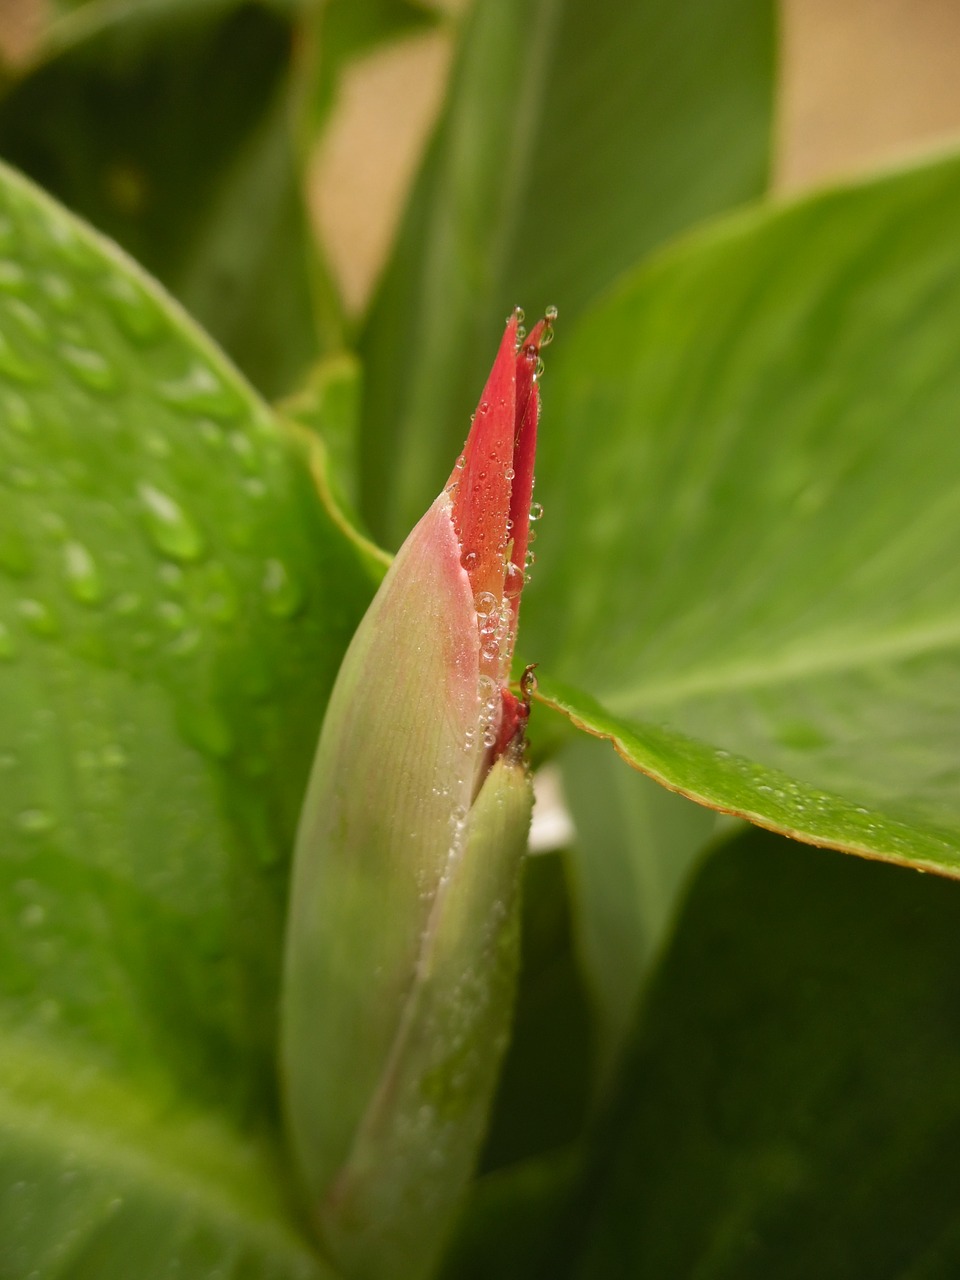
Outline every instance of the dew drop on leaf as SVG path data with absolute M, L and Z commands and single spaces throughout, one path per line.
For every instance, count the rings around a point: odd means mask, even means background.
M 44 638 L 52 638 L 60 635 L 60 625 L 57 617 L 47 604 L 39 600 L 31 598 L 25 598 L 18 601 L 18 612 L 33 633 Z
M 88 389 L 102 393 L 115 392 L 119 387 L 119 378 L 116 370 L 102 354 L 96 351 L 70 343 L 62 343 L 58 349 L 59 357 L 65 367 L 78 383 Z
M 163 491 L 148 483 L 142 483 L 138 492 L 145 512 L 147 532 L 156 550 L 170 558 L 184 562 L 195 561 L 202 556 L 204 548 L 202 536 L 194 524 L 176 501 Z
M 0 373 L 16 382 L 29 385 L 40 383 L 44 377 L 37 367 L 26 360 L 12 345 L 9 340 L 4 334 L 0 333 Z
M 278 559 L 267 560 L 262 581 L 262 588 L 265 596 L 267 611 L 277 617 L 288 618 L 294 615 L 301 606 L 303 598 L 302 590 L 286 565 Z
M 90 605 L 98 604 L 103 599 L 103 588 L 97 564 L 89 550 L 79 541 L 70 541 L 64 545 L 64 570 L 68 588 L 71 594 L 79 602 Z
M 20 812 L 17 818 L 17 826 L 22 832 L 33 835 L 40 835 L 52 830 L 56 823 L 54 816 L 47 811 L 40 808 L 29 808 Z

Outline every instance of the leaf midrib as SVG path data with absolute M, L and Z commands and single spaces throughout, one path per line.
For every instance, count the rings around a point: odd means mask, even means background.
M 800 682 L 809 678 L 848 674 L 876 665 L 896 664 L 941 651 L 960 648 L 960 616 L 938 623 L 928 623 L 901 630 L 864 637 L 852 642 L 849 637 L 825 634 L 797 649 L 783 651 L 770 657 L 754 657 L 709 668 L 694 669 L 663 679 L 644 680 L 630 687 L 609 692 L 602 700 L 613 711 L 620 713 L 684 703 L 694 698 Z

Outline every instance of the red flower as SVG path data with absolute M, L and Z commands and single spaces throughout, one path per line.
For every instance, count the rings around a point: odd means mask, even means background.
M 526 721 L 527 707 L 506 688 L 515 641 L 521 593 L 526 579 L 539 405 L 540 348 L 550 341 L 556 310 L 551 308 L 526 337 L 523 332 L 519 309 L 509 319 L 467 439 L 447 486 L 451 495 L 454 530 L 461 549 L 461 563 L 469 577 L 478 616 L 481 676 L 493 681 L 500 691 L 501 707 L 492 748 L 494 758 L 502 754 Z

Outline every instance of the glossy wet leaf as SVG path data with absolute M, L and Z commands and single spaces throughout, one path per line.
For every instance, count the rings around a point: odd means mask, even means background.
M 955 1154 L 960 1125 L 960 1027 L 956 997 L 959 885 L 798 846 L 767 833 L 753 832 L 711 855 L 695 883 L 640 1019 L 622 1093 L 598 1140 L 593 1171 L 546 1275 L 619 1280 L 642 1275 L 709 1280 L 806 1280 L 871 1280 L 878 1276 L 950 1277 L 960 1265 L 959 1180 Z
M 541 661 L 541 691 L 589 730 L 611 736 L 635 765 L 699 799 L 804 839 L 960 872 L 958 725 L 960 721 L 960 563 L 952 552 L 959 538 L 960 368 L 954 353 L 960 325 L 960 260 L 955 229 L 960 209 L 960 160 L 950 159 L 732 222 L 667 253 L 641 271 L 552 350 L 550 422 L 538 470 L 546 518 L 541 522 L 537 572 L 525 604 L 523 648 Z
M 287 867 L 301 798 L 325 701 L 339 661 L 372 590 L 353 550 L 317 500 L 305 452 L 186 318 L 138 269 L 10 171 L 0 170 L 0 942 L 1 1249 L 15 1250 L 12 1275 L 53 1275 L 73 1246 L 73 1162 L 81 1236 L 99 1221 L 82 1206 L 118 1198 L 135 1215 L 104 1231 L 126 1233 L 112 1265 L 90 1271 L 105 1280 L 142 1271 L 165 1239 L 189 1276 L 235 1256 L 219 1213 L 245 1221 L 248 1201 L 263 1192 L 264 1237 L 289 1239 L 251 1275 L 301 1275 L 289 1258 L 305 1248 L 277 1207 L 285 1192 L 272 1164 L 258 1161 L 254 1134 L 275 1144 L 275 1020 Z M 189 1137 L 195 1112 L 225 1163 L 247 1165 L 237 1196 L 206 1168 L 206 1139 Z M 10 1188 L 19 1182 L 36 1206 L 66 1198 L 43 1232 L 30 1226 Z M 177 1243 L 191 1227 L 212 1240 L 189 1266 Z
M 333 342 L 337 325 L 329 291 L 315 290 L 322 314 L 316 320 L 310 284 L 311 259 L 291 134 L 292 20 L 279 6 L 243 3 L 180 3 L 96 5 L 64 22 L 49 55 L 6 95 L 0 106 L 0 153 L 117 241 L 167 285 L 268 396 L 290 390 L 318 348 L 318 336 Z
M 766 183 L 773 87 L 773 7 L 768 0 L 705 0 L 679 5 L 660 0 L 582 4 L 576 0 L 487 0 L 473 6 L 444 116 L 417 185 L 389 268 L 360 343 L 369 368 L 364 421 L 363 510 L 377 538 L 395 546 L 430 502 L 463 438 L 503 316 L 520 302 L 534 320 L 547 305 L 557 305 L 564 326 L 644 252 L 690 223 L 761 193 Z

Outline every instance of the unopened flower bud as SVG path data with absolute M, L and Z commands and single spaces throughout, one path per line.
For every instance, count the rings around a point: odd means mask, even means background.
M 289 1135 L 320 1242 L 347 1280 L 413 1280 L 430 1274 L 472 1173 L 509 1031 L 517 964 L 520 871 L 532 810 L 532 790 L 522 754 L 529 690 L 516 697 L 507 686 L 516 627 L 528 535 L 539 397 L 536 372 L 543 321 L 517 349 L 517 316 L 510 320 L 461 458 L 449 482 L 400 549 L 345 657 L 325 718 L 298 834 L 290 905 L 282 1009 L 282 1078 Z

